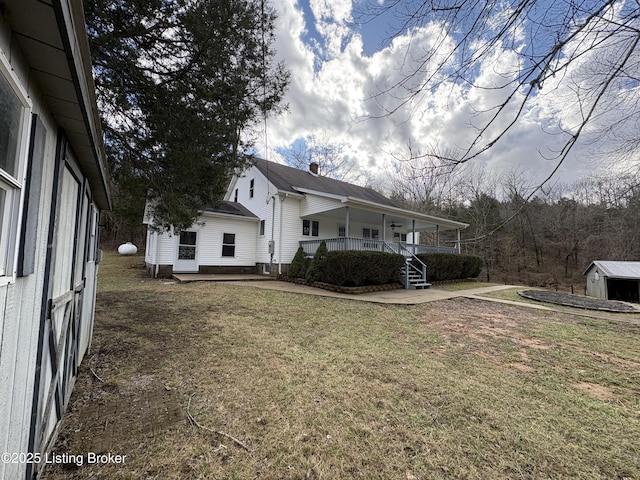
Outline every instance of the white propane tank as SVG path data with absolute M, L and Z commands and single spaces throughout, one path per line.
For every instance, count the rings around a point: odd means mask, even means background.
M 123 244 L 118 247 L 118 252 L 120 255 L 124 255 L 126 256 L 131 255 L 135 255 L 137 252 L 137 248 L 132 242 L 128 242 L 124 244 Z

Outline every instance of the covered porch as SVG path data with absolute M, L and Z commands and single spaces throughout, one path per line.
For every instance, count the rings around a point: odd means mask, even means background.
M 308 230 L 309 236 L 318 238 L 301 239 L 300 245 L 308 256 L 313 255 L 322 241 L 325 241 L 328 250 L 362 250 L 385 251 L 415 255 L 425 253 L 461 253 L 461 231 L 469 226 L 464 223 L 407 210 L 397 207 L 388 206 L 346 197 L 339 204 L 333 203 L 332 208 L 303 212 L 302 219 L 308 223 L 320 225 L 320 228 Z

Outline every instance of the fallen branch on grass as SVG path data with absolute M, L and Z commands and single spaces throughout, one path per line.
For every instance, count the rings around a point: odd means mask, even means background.
M 189 420 L 191 424 L 196 426 L 207 431 L 211 432 L 229 439 L 247 451 L 251 453 L 251 449 L 244 443 L 238 439 L 228 434 L 221 431 L 217 431 L 202 425 L 191 415 L 190 410 L 190 406 L 192 398 L 195 394 L 194 392 L 189 398 L 187 409 L 187 415 Z
M 93 369 L 91 365 L 91 361 L 92 362 L 95 355 L 93 355 L 90 360 L 89 359 L 88 366 L 90 371 L 96 379 L 98 379 L 101 383 L 105 383 L 103 379 L 101 379 Z

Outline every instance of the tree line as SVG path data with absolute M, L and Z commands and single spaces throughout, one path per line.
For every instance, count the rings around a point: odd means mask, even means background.
M 553 287 L 583 284 L 583 272 L 593 260 L 640 260 L 640 175 L 636 172 L 595 174 L 570 184 L 557 182 L 529 198 L 529 193 L 535 182 L 528 171 L 512 170 L 499 176 L 477 168 L 470 168 L 458 175 L 436 173 L 438 169 L 417 168 L 415 163 L 402 163 L 397 169 L 390 186 L 391 196 L 407 208 L 468 223 L 469 227 L 462 232 L 462 253 L 478 255 L 483 259 L 485 280 Z

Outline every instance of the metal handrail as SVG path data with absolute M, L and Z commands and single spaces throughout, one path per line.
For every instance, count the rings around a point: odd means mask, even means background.
M 399 253 L 404 254 L 405 258 L 409 257 L 411 259 L 406 261 L 407 269 L 407 274 L 405 277 L 405 287 L 409 288 L 408 287 L 409 281 L 409 269 L 413 269 L 420 275 L 425 283 L 427 279 L 427 268 L 425 263 L 420 260 L 417 256 L 402 244 L 393 244 L 399 246 L 399 251 L 396 251 L 393 246 L 386 243 L 384 243 L 386 249 L 388 249 L 393 253 Z M 416 261 L 419 265 L 417 266 L 412 263 Z

